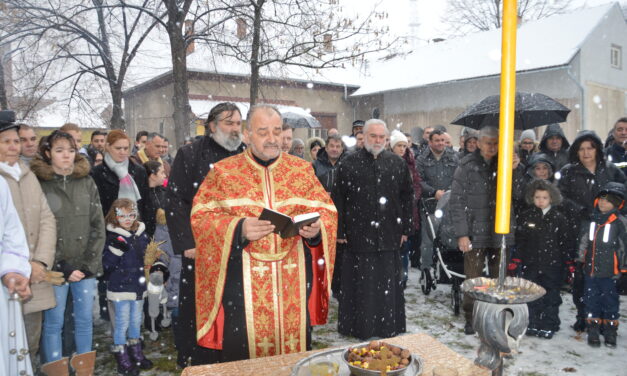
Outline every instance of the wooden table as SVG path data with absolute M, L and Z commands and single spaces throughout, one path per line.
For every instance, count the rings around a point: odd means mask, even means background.
M 490 372 L 477 366 L 470 360 L 458 354 L 429 335 L 423 334 L 409 334 L 384 340 L 387 342 L 408 348 L 412 352 L 422 357 L 425 369 L 421 376 L 431 376 L 433 367 L 440 365 L 456 369 L 460 376 L 490 376 Z M 188 367 L 183 370 L 182 376 L 219 375 L 231 375 L 289 376 L 294 365 L 301 359 L 321 350 L 314 350 L 307 352 L 290 354 L 231 362 L 200 366 Z

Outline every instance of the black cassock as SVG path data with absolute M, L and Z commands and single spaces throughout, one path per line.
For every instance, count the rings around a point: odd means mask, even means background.
M 196 248 L 190 222 L 190 215 L 194 196 L 211 168 L 211 165 L 223 159 L 237 154 L 244 150 L 243 143 L 238 150 L 232 152 L 225 149 L 208 136 L 180 148 L 173 163 L 168 184 L 167 223 L 174 252 L 181 255 L 186 249 Z M 190 360 L 190 365 L 198 365 L 212 363 L 219 361 L 219 355 L 215 350 L 207 349 L 197 345 L 196 338 L 195 281 L 195 263 L 193 259 L 182 257 L 181 279 L 179 293 L 179 315 L 176 321 L 175 334 L 175 343 L 178 353 L 178 364 L 182 365 Z
M 375 337 L 391 337 L 406 331 L 403 288 L 401 284 L 402 266 L 400 252 L 402 235 L 409 235 L 411 231 L 413 188 L 410 172 L 404 160 L 389 151 L 383 151 L 375 158 L 367 150 L 363 149 L 346 157 L 340 164 L 333 192 L 333 199 L 338 211 L 338 239 L 346 239 L 347 243 L 342 257 L 340 291 L 337 297 L 339 302 L 338 333 L 364 339 Z

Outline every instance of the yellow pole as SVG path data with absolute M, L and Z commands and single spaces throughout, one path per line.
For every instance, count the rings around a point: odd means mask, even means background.
M 502 52 L 501 71 L 499 135 L 496 211 L 495 232 L 499 234 L 506 234 L 510 232 L 510 221 L 513 153 L 515 110 L 516 74 L 516 53 L 517 7 L 516 0 L 504 0 L 502 30 Z

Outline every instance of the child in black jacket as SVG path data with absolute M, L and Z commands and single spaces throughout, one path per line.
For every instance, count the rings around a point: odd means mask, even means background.
M 523 211 L 519 217 L 516 235 L 518 254 L 521 260 L 523 277 L 541 286 L 546 290 L 546 294 L 541 298 L 528 304 L 530 317 L 527 335 L 533 335 L 550 340 L 560 327 L 559 308 L 562 302 L 560 294 L 560 288 L 562 280 L 562 273 L 568 254 L 566 239 L 567 224 L 566 219 L 555 207 L 561 203 L 562 198 L 558 189 L 552 184 L 545 180 L 538 179 L 529 183 L 525 197 L 526 201 L 531 207 Z
M 584 279 L 584 301 L 587 318 L 588 344 L 593 347 L 600 347 L 600 330 L 602 325 L 605 345 L 612 348 L 616 347 L 616 342 L 619 313 L 619 298 L 616 286 L 616 281 L 621 275 L 621 269 L 625 272 L 625 245 L 627 241 L 627 219 L 618 211 L 623 207 L 625 194 L 623 184 L 611 182 L 605 185 L 599 192 L 595 200 L 593 212 L 590 223 L 584 223 L 580 237 L 579 256 L 577 261 L 583 263 Z

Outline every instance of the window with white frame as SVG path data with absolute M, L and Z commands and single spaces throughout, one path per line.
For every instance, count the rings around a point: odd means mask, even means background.
M 321 128 L 317 128 L 313 129 L 309 129 L 309 133 L 308 138 L 315 137 L 323 138 L 323 129 Z
M 622 69 L 622 47 L 617 45 L 612 45 L 611 48 L 611 53 L 610 57 L 611 67 L 614 68 L 618 69 Z

